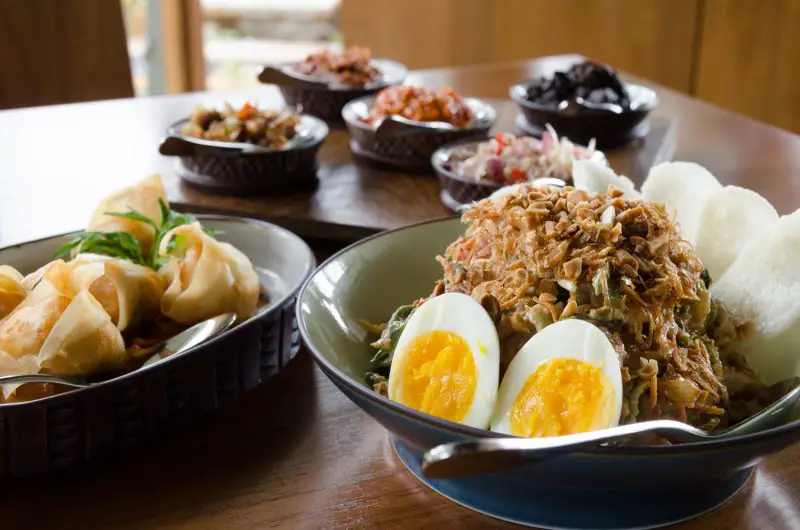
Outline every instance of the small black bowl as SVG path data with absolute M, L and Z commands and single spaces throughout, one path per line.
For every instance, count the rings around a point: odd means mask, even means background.
M 590 108 L 577 104 L 572 104 L 563 109 L 559 109 L 550 105 L 543 105 L 527 99 L 527 89 L 533 81 L 525 81 L 512 86 L 509 93 L 511 98 L 520 108 L 525 121 L 518 125 L 523 132 L 537 136 L 544 132 L 546 123 L 550 125 L 562 135 L 577 143 L 586 145 L 593 137 L 599 149 L 609 149 L 625 145 L 647 134 L 648 128 L 645 119 L 650 112 L 658 106 L 659 100 L 656 92 L 644 86 L 630 83 L 623 84 L 631 99 L 631 108 L 623 108 L 620 113 L 604 109 Z
M 464 178 L 454 171 L 454 155 L 470 151 L 474 153 L 481 142 L 473 139 L 467 140 L 446 145 L 435 151 L 431 158 L 431 163 L 442 185 L 440 196 L 442 203 L 453 211 L 458 211 L 473 202 L 486 198 L 496 191 L 507 185 L 490 181 L 476 181 Z M 600 151 L 595 151 L 590 159 L 604 164 L 608 163 L 604 154 Z M 583 148 L 585 146 L 575 146 Z
M 210 192 L 228 194 L 271 194 L 308 189 L 316 183 L 317 162 L 316 155 L 329 130 L 324 122 L 312 116 L 302 115 L 296 134 L 282 149 L 271 149 L 247 143 L 208 140 L 181 135 L 181 129 L 189 120 L 185 119 L 173 124 L 159 147 L 161 155 L 178 157 L 176 170 L 179 177 Z
M 474 98 L 465 98 L 465 102 L 472 111 L 475 118 L 468 127 L 456 128 L 440 122 L 416 122 L 394 116 L 390 116 L 372 124 L 365 123 L 364 119 L 368 117 L 375 101 L 374 95 L 350 102 L 344 107 L 342 114 L 349 130 L 358 155 L 384 163 L 404 167 L 429 167 L 431 157 L 436 150 L 446 144 L 468 138 L 486 138 L 497 117 L 496 110 L 484 101 Z
M 341 124 L 342 120 L 342 109 L 349 102 L 355 99 L 375 94 L 382 89 L 402 83 L 408 72 L 407 68 L 399 62 L 382 59 L 375 59 L 370 62 L 382 73 L 378 82 L 359 87 L 331 85 L 300 73 L 294 70 L 295 63 L 286 63 L 265 66 L 257 78 L 261 83 L 278 85 L 287 106 L 300 106 L 305 113 L 315 116 L 329 123 Z

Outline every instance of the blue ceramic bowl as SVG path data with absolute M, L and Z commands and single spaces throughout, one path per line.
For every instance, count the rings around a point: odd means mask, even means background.
M 500 436 L 412 410 L 372 391 L 363 381 L 372 352 L 365 331 L 357 324 L 357 318 L 375 322 L 386 321 L 395 308 L 429 293 L 442 271 L 433 258 L 462 233 L 464 226 L 455 218 L 419 224 L 373 236 L 348 247 L 325 262 L 302 287 L 298 300 L 297 316 L 302 336 L 322 370 L 351 400 L 393 434 L 396 451 L 411 472 L 438 492 L 468 507 L 505 520 L 547 528 L 650 528 L 685 520 L 716 507 L 736 493 L 762 459 L 800 440 L 800 421 L 739 438 L 670 446 L 600 447 L 554 458 L 501 474 L 476 476 L 464 479 L 433 480 L 422 477 L 419 467 L 421 453 L 439 444 L 462 439 Z

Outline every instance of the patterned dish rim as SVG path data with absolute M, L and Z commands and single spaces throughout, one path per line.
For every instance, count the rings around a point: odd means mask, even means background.
M 631 107 L 623 108 L 621 113 L 617 113 L 600 109 L 593 109 L 587 113 L 594 116 L 599 115 L 610 116 L 637 113 L 648 113 L 658 107 L 660 101 L 656 92 L 648 87 L 640 84 L 624 82 L 623 85 L 630 95 L 632 100 Z M 538 111 L 556 114 L 565 118 L 582 118 L 586 115 L 575 115 L 567 114 L 554 107 L 538 103 L 527 99 L 527 89 L 535 83 L 536 79 L 530 79 L 513 84 L 509 89 L 509 96 L 517 105 Z
M 377 82 L 368 83 L 364 85 L 332 85 L 328 83 L 295 71 L 293 67 L 301 62 L 285 62 L 272 65 L 281 73 L 304 83 L 304 87 L 310 90 L 325 90 L 338 92 L 359 91 L 374 91 L 402 83 L 408 74 L 408 68 L 400 62 L 388 59 L 371 59 L 370 64 L 375 67 L 381 72 L 381 76 Z M 284 86 L 278 83 L 269 82 L 278 86 Z
M 329 127 L 323 120 L 308 114 L 301 114 L 299 124 L 297 128 L 297 134 L 281 148 L 269 148 L 245 142 L 228 142 L 217 140 L 210 140 L 188 136 L 181 134 L 181 127 L 191 121 L 190 117 L 176 121 L 167 128 L 166 135 L 159 148 L 160 153 L 165 156 L 194 156 L 190 154 L 181 154 L 170 152 L 165 152 L 165 146 L 169 140 L 174 139 L 203 148 L 211 150 L 218 150 L 220 156 L 243 155 L 266 155 L 299 149 L 312 147 L 321 144 L 327 137 L 329 133 Z
M 441 122 L 421 122 L 409 120 L 396 121 L 409 129 L 427 133 L 447 133 L 486 129 L 490 128 L 497 121 L 497 111 L 483 99 L 465 96 L 464 101 L 476 117 L 467 127 L 442 129 Z M 372 124 L 366 123 L 362 120 L 368 116 L 377 96 L 369 95 L 349 101 L 342 109 L 342 116 L 347 123 L 360 129 L 375 132 L 388 121 L 392 120 L 392 116 L 377 121 Z

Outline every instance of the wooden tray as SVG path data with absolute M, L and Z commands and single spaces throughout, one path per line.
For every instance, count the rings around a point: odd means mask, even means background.
M 268 220 L 291 230 L 303 237 L 342 243 L 351 242 L 381 230 L 395 228 L 419 221 L 450 216 L 452 212 L 439 200 L 440 184 L 433 171 L 388 170 L 360 160 L 350 151 L 350 138 L 346 131 L 332 129 L 319 154 L 319 186 L 313 191 L 277 197 L 225 197 L 206 193 L 194 187 L 182 183 L 176 178 L 165 178 L 168 194 L 176 208 L 198 212 L 229 213 Z M 675 152 L 676 120 L 655 115 L 650 120 L 650 130 L 645 137 L 624 147 L 606 152 L 612 168 L 640 185 L 651 166 L 671 159 Z M 515 121 L 519 109 L 509 100 L 488 99 L 498 112 L 498 121 L 493 131 L 517 132 Z

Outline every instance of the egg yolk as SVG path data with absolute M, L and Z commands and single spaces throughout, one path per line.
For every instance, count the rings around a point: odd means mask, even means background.
M 528 378 L 517 395 L 511 408 L 510 429 L 513 435 L 524 437 L 545 437 L 579 433 L 610 426 L 613 406 L 613 386 L 607 376 L 596 366 L 579 360 L 571 359 L 554 359 L 540 365 Z
M 458 335 L 445 331 L 432 331 L 413 338 L 405 348 L 405 359 L 398 380 L 401 386 L 401 402 L 409 407 L 442 418 L 456 422 L 462 421 L 468 412 L 476 390 L 477 371 L 472 353 L 466 341 Z

